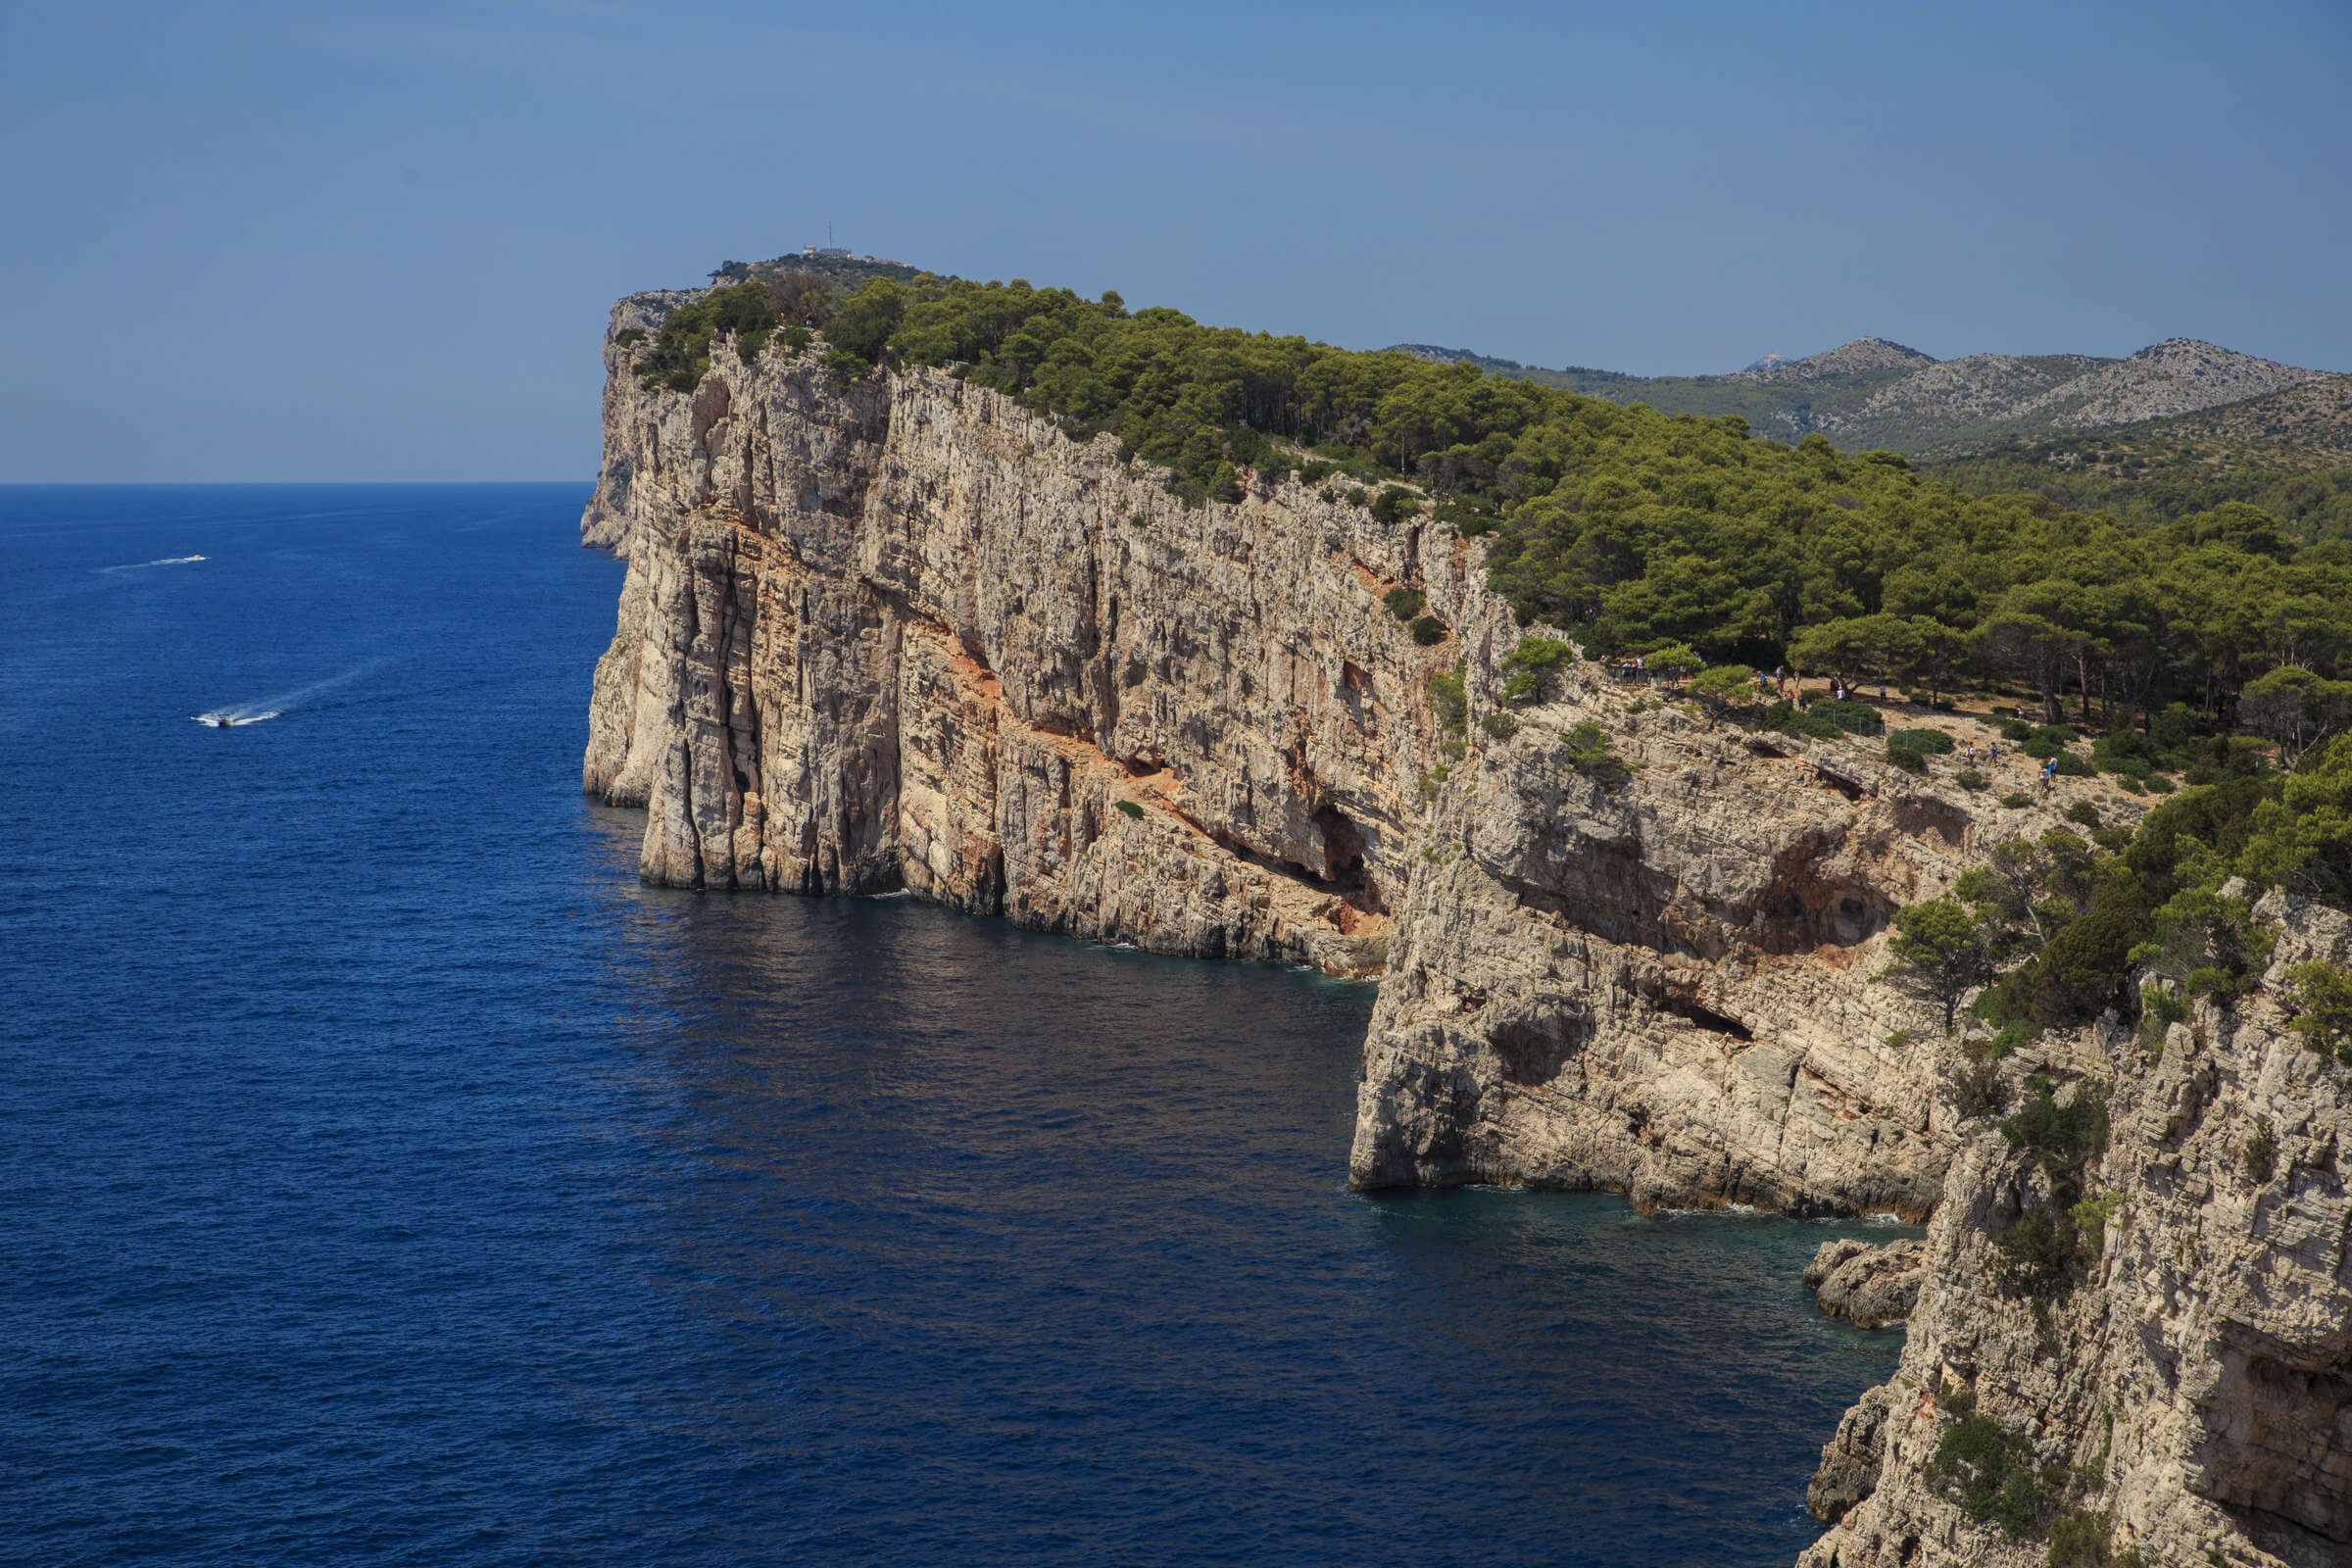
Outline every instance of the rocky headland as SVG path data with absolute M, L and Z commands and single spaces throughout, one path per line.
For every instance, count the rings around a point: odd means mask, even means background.
M 1746 1203 L 1801 1214 L 1888 1213 L 1929 1223 L 1925 1244 L 1826 1260 L 1823 1302 L 1861 1321 L 1910 1320 L 1902 1373 L 1857 1404 L 1831 1443 L 1811 1500 L 1832 1526 L 1808 1564 L 2041 1563 L 2052 1540 L 2098 1539 L 2095 1561 L 2330 1563 L 2352 1552 L 2352 1220 L 2334 1156 L 2348 1118 L 2335 1082 L 2270 1003 L 2207 1004 L 2151 1042 L 2112 1019 L 1999 1060 L 2002 1095 L 2106 1096 L 2113 1135 L 2080 1177 L 2109 1201 L 2095 1264 L 2056 1298 L 2026 1301 L 1992 1284 L 1992 1242 L 2049 1176 L 1954 1086 L 1968 1063 L 1922 1002 L 1886 982 L 1893 912 L 1945 890 L 1993 844 L 2058 824 L 2047 805 L 2009 808 L 1850 742 L 1763 733 L 1576 662 L 1506 703 L 1503 665 L 1521 631 L 1487 582 L 1483 545 L 1425 515 L 1392 522 L 1293 475 L 1245 474 L 1238 500 L 1178 501 L 1149 466 L 941 368 L 853 373 L 778 337 L 744 356 L 725 338 L 691 392 L 634 376 L 629 341 L 696 293 L 624 299 L 607 329 L 604 461 L 582 538 L 628 561 L 614 640 L 595 670 L 585 789 L 647 811 L 642 875 L 667 886 L 820 894 L 897 891 L 1045 929 L 1188 956 L 1266 958 L 1379 980 L 1348 1173 L 1358 1187 L 1472 1181 L 1625 1191 L 1641 1206 Z M 1970 1510 L 1936 1467 L 1945 1432 L 1967 1420 L 1996 1425 L 2032 1494 L 2033 1529 L 2018 1534 Z M 2279 956 L 2335 951 L 2344 916 L 2274 901 Z M 2256 1129 L 2276 1144 L 2268 1176 L 2248 1174 Z

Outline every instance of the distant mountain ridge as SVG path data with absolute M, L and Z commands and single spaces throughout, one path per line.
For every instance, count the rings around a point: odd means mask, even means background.
M 1744 369 L 1720 375 L 1644 377 L 1584 368 L 1548 369 L 1432 344 L 1396 346 L 1432 362 L 1474 362 L 1494 371 L 1625 403 L 1642 402 L 1667 413 L 1743 416 L 1758 433 L 1790 443 L 1817 431 L 1849 451 L 1883 447 L 1915 456 L 1949 455 L 2018 438 L 2121 426 L 2201 413 L 2336 378 L 2191 339 L 2168 339 L 2122 359 L 2067 354 L 2032 356 L 1979 354 L 1945 362 L 1884 338 L 1866 337 L 1800 360 L 1768 355 Z M 2316 429 L 2332 423 L 2313 415 L 2302 421 Z

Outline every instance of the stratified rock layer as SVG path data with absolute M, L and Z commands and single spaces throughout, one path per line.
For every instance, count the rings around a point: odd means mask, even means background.
M 1639 1205 L 1738 1202 L 1795 1211 L 1926 1213 L 1935 1202 L 1949 1152 L 1948 1114 L 1936 1106 L 1934 1049 L 1910 1037 L 1921 1021 L 1918 1004 L 1881 983 L 1890 910 L 1961 868 L 1975 820 L 1960 795 L 1885 765 L 1857 744 L 1764 737 L 1595 681 L 1588 664 L 1566 678 L 1560 702 L 1524 711 L 1516 733 L 1457 765 L 1428 820 L 1368 1039 L 1350 1178 L 1359 1186 L 1482 1181 L 1627 1191 Z M 1631 774 L 1620 781 L 1574 766 L 1576 724 L 1600 724 Z

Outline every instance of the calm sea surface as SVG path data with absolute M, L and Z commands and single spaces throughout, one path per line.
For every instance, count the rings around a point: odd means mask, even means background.
M 1785 1564 L 1812 1536 L 1801 1489 L 1843 1405 L 1891 1369 L 1899 1342 L 1820 1319 L 1795 1276 L 1830 1227 L 1739 1217 L 1637 1218 L 1616 1199 L 1477 1191 L 1366 1200 L 1342 1187 L 1367 990 L 1270 967 L 1175 961 L 1020 932 L 906 902 L 701 897 L 636 885 L 638 819 L 577 794 L 590 667 L 610 635 L 620 567 L 573 543 L 582 487 L 0 489 L 0 1561 L 47 1564 Z

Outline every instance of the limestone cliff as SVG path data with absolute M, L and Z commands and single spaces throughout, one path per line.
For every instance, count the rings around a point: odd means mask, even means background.
M 1877 984 L 1888 910 L 1955 871 L 1975 828 L 1959 792 L 1887 769 L 1857 744 L 1762 740 L 1583 674 L 1494 731 L 1496 666 L 1520 634 L 1486 585 L 1480 546 L 1423 518 L 1386 525 L 1334 491 L 1261 480 L 1237 504 L 1186 508 L 1105 437 L 1076 443 L 1050 418 L 932 368 L 846 379 L 778 340 L 746 363 L 726 338 L 692 394 L 646 389 L 617 338 L 695 296 L 662 293 L 616 306 L 607 339 L 606 460 L 582 536 L 629 560 L 615 638 L 596 673 L 584 785 L 605 800 L 648 808 L 642 873 L 659 884 L 810 892 L 896 890 L 1044 928 L 1189 955 L 1269 957 L 1383 979 L 1350 1174 L 1360 1186 L 1483 1180 L 1628 1190 L 1642 1204 L 1739 1201 L 1801 1210 L 1927 1212 L 1949 1152 L 1929 1054 L 1899 1042 L 1917 1007 Z M 1602 724 L 1634 770 L 1623 784 L 1594 784 L 1561 758 L 1584 720 Z M 1382 602 L 1397 586 L 1420 592 L 1447 635 L 1423 647 Z M 1464 668 L 1471 711 L 1435 712 L 1429 676 Z
M 1410 862 L 1418 777 L 1435 756 L 1426 677 L 1463 658 L 1457 637 L 1423 648 L 1381 601 L 1408 584 L 1461 636 L 1493 639 L 1499 625 L 1468 551 L 1291 483 L 1258 488 L 1239 505 L 1186 509 L 1103 437 L 1083 446 L 1014 403 L 932 369 L 846 380 L 778 343 L 747 366 L 727 343 L 694 394 L 644 391 L 608 336 L 605 466 L 582 534 L 629 559 L 615 639 L 597 668 L 584 784 L 606 801 L 648 808 L 642 874 L 666 885 L 826 893 L 897 889 L 1038 927 L 1194 956 L 1279 958 L 1350 975 L 1377 971 Z M 678 296 L 643 296 L 615 309 L 613 330 L 654 321 Z
M 2088 1277 L 2045 1307 L 1993 1285 L 1993 1243 L 2042 1177 L 1987 1121 L 1971 1123 L 1929 1238 L 1929 1267 L 1898 1376 L 1848 1413 L 1814 1487 L 1816 1510 L 1843 1517 L 1804 1558 L 1805 1568 L 1891 1568 L 1897 1564 L 2042 1565 L 2050 1548 L 1973 1518 L 1929 1481 L 1928 1469 L 1952 1417 L 1935 1396 L 1950 1390 L 2031 1444 L 2037 1500 L 2049 1516 L 2088 1515 L 2101 1544 L 2151 1565 L 2289 1564 L 2302 1568 L 2352 1561 L 2352 1212 L 2338 1157 L 2352 1123 L 2346 1077 L 2291 1035 L 2267 993 L 2227 1008 L 2208 1004 L 2145 1043 L 2113 1024 L 2007 1065 L 2014 1100 L 2026 1072 L 2038 1069 L 2083 1086 L 2112 1085 L 2110 1144 L 2086 1185 L 2117 1197 Z M 2352 918 L 2273 896 L 2259 912 L 2284 924 L 2270 978 L 2292 963 L 2345 950 Z
M 1530 707 L 1502 703 L 1499 665 L 1520 633 L 1486 584 L 1481 548 L 1425 517 L 1387 525 L 1338 492 L 1257 476 L 1239 502 L 1187 508 L 1106 437 L 1077 442 L 1052 419 L 934 368 L 845 377 L 776 339 L 746 361 L 725 336 L 692 393 L 647 390 L 621 342 L 695 294 L 623 300 L 608 329 L 604 466 L 581 532 L 629 562 L 613 643 L 597 666 L 583 783 L 593 795 L 647 808 L 642 874 L 671 886 L 822 894 L 898 890 L 1045 929 L 1195 956 L 1264 957 L 1380 979 L 1349 1170 L 1357 1186 L 1481 1181 L 1624 1190 L 1641 1205 L 1723 1203 L 1933 1218 L 1902 1376 L 1857 1404 L 1829 1449 L 1813 1500 L 1840 1521 L 1808 1557 L 1814 1566 L 2039 1561 L 2042 1549 L 1969 1519 L 1926 1482 L 1947 1383 L 2031 1439 L 2080 1507 L 2102 1510 L 2149 1561 L 2339 1561 L 2352 1535 L 2352 1376 L 2339 1088 L 2259 1000 L 2175 1029 L 2154 1057 L 2114 1026 L 2009 1064 L 2114 1086 L 2114 1136 L 2095 1180 L 2124 1195 L 2096 1274 L 2043 1321 L 1985 1283 L 1984 1258 L 2033 1176 L 1986 1118 L 1962 1119 L 1928 1009 L 1882 981 L 1892 910 L 1944 889 L 1991 838 L 2035 834 L 2057 818 L 1887 766 L 1873 745 L 1763 735 L 1573 664 Z M 2292 909 L 2279 960 L 2340 940 L 2343 916 Z M 1425 645 L 1382 603 L 1397 587 L 1421 593 L 1445 635 Z M 2278 1174 L 2253 1182 L 2243 1152 L 2260 1124 L 2276 1129 Z M 1883 1317 L 1894 1284 L 1859 1268 L 1843 1299 Z M 1460 669 L 1460 699 L 1433 699 L 1430 676 Z
M 1936 1200 L 1950 1148 L 1949 1116 L 1936 1105 L 1934 1055 L 1902 1038 L 1921 1021 L 1918 1005 L 1880 983 L 1889 911 L 1961 869 L 1976 824 L 1959 792 L 1890 768 L 1858 744 L 1762 736 L 1615 688 L 1582 665 L 1557 703 L 1524 711 L 1517 732 L 1457 766 L 1427 821 L 1368 1040 L 1351 1174 L 1360 1186 L 1476 1180 L 1624 1190 L 1642 1205 L 1735 1201 L 1792 1211 L 1926 1213 Z M 1620 780 L 1580 772 L 1565 760 L 1578 721 L 1600 723 L 1630 771 Z

